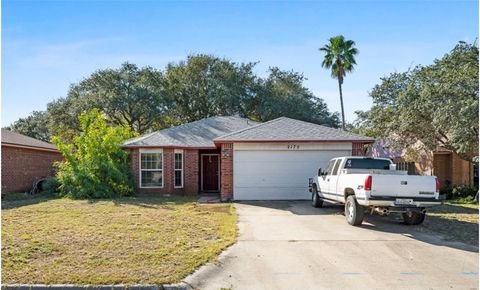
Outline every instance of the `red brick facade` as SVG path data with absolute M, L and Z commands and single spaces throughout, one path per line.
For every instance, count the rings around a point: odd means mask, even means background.
M 364 143 L 352 143 L 352 156 L 365 156 L 366 154 L 365 150 Z
M 63 156 L 58 152 L 50 151 L 9 146 L 3 146 L 2 144 L 1 161 L 2 171 L 1 178 L 2 193 L 17 192 L 25 192 L 31 190 L 33 183 L 40 178 L 45 177 L 52 176 L 54 172 L 53 162 L 57 161 L 61 161 Z
M 233 200 L 233 144 L 229 143 L 227 144 L 221 144 L 221 168 L 220 172 L 221 186 L 221 200 Z
M 163 188 L 142 188 L 139 186 L 140 180 L 139 155 L 140 149 L 136 148 L 130 149 L 131 159 L 131 167 L 134 174 L 134 178 L 137 192 L 143 193 L 162 194 L 194 195 L 200 193 L 200 180 L 201 176 L 200 169 L 200 159 L 203 154 L 215 154 L 220 153 L 220 194 L 221 200 L 226 201 L 233 199 L 233 186 L 234 182 L 233 178 L 233 143 L 217 144 L 220 145 L 220 151 L 216 150 L 205 150 L 187 149 L 183 150 L 184 154 L 184 188 L 174 188 L 174 155 L 175 149 L 169 148 L 163 148 Z M 352 143 L 352 155 L 357 156 L 365 156 L 364 143 Z
M 433 170 L 432 174 L 438 177 L 441 185 L 444 186 L 448 182 L 452 185 L 468 185 L 470 186 L 474 184 L 473 163 L 461 159 L 456 153 L 445 151 L 438 151 L 433 153 Z
M 198 194 L 199 190 L 199 150 L 183 150 L 184 156 L 184 184 L 183 188 L 174 188 L 174 149 L 163 149 L 163 188 L 140 188 L 140 179 L 139 156 L 140 149 L 130 149 L 131 166 L 134 176 L 136 191 L 142 193 L 167 194 L 190 195 Z

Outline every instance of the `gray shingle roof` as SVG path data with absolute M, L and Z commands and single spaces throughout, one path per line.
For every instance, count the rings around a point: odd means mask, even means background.
M 1 143 L 5 145 L 16 145 L 29 147 L 33 147 L 41 149 L 57 150 L 56 146 L 50 143 L 46 142 L 33 138 L 1 128 Z
M 223 135 L 253 126 L 259 123 L 247 119 L 234 116 L 222 116 L 220 117 L 212 117 L 170 128 L 165 129 L 158 131 L 132 139 L 128 140 L 124 143 L 124 147 L 144 147 L 157 146 L 188 147 L 215 148 L 214 139 Z
M 285 117 L 281 117 L 276 119 L 247 128 L 216 138 L 214 141 L 359 141 L 374 142 L 373 138 L 366 137 L 350 133 L 345 131 L 311 123 Z

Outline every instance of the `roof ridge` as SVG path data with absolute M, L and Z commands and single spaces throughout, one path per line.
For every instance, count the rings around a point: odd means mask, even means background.
M 270 120 L 266 122 L 261 123 L 251 126 L 250 127 L 239 130 L 229 133 L 225 135 L 220 136 L 214 139 L 215 140 L 222 138 L 228 137 L 228 136 L 239 133 L 252 129 L 259 127 L 259 126 L 267 124 L 272 123 L 275 121 L 277 121 L 284 117 L 283 116 L 281 117 Z

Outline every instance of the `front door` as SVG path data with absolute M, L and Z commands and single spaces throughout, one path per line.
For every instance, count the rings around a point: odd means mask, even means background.
M 209 154 L 207 155 L 202 155 L 202 191 L 219 191 L 219 154 Z

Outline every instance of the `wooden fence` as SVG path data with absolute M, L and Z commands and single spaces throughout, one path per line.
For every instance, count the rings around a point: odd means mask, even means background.
M 408 175 L 418 175 L 415 164 L 414 162 L 407 162 L 403 161 L 405 162 L 396 162 L 397 170 L 407 171 L 408 173 Z

